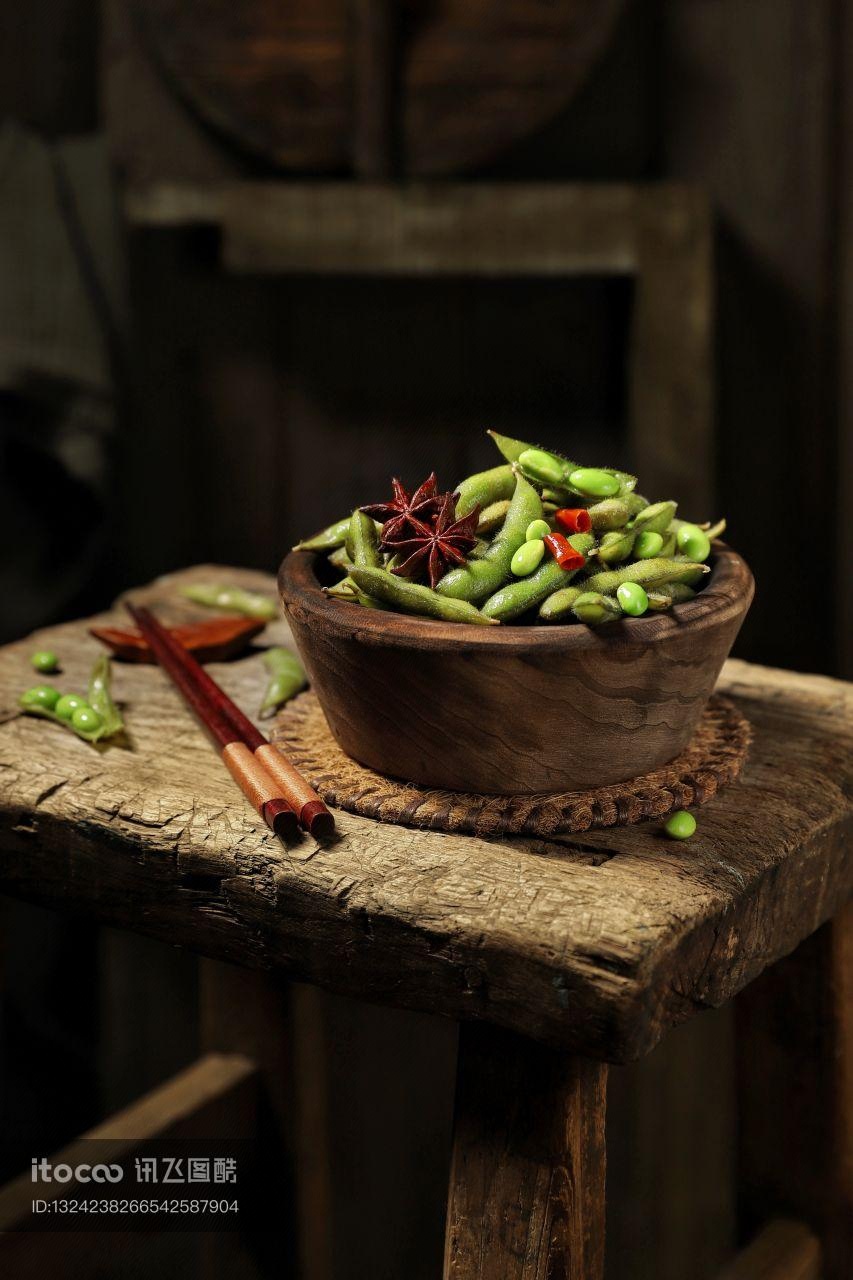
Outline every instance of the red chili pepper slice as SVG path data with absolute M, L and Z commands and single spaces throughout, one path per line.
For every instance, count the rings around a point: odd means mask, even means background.
M 584 555 L 573 548 L 562 533 L 553 532 L 547 535 L 543 540 L 546 546 L 561 568 L 567 571 L 581 568 L 586 562 Z
M 592 525 L 591 517 L 587 509 L 582 508 L 578 509 L 563 509 L 556 511 L 555 520 L 569 533 L 585 533 L 590 532 Z

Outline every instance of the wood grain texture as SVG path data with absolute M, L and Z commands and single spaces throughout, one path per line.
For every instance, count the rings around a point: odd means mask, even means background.
M 848 1280 L 853 1270 L 853 903 L 849 905 L 830 922 L 751 986 L 737 1001 L 741 1208 L 745 1226 L 752 1227 L 772 1213 L 789 1214 L 807 1222 L 823 1244 L 823 1280 Z
M 597 1063 L 576 1059 L 493 1028 L 462 1026 L 460 1033 L 455 1122 L 446 1232 L 444 1280 L 603 1280 L 605 1205 L 605 1116 L 607 1068 Z
M 342 0 L 246 0 L 238 8 L 218 0 L 129 0 L 150 55 L 175 93 L 208 125 L 246 152 L 269 163 L 303 171 L 336 172 L 352 163 L 352 101 L 361 99 L 365 69 L 375 79 L 383 74 L 380 66 L 362 60 L 361 2 L 354 6 Z M 395 113 L 403 166 L 407 173 L 434 174 L 468 168 L 492 159 L 514 141 L 537 128 L 570 101 L 606 43 L 624 0 L 562 0 L 533 6 L 523 0 L 443 0 L 439 5 L 397 4 L 403 40 L 382 54 L 395 64 L 400 86 Z
M 425 786 L 499 795 L 568 791 L 621 782 L 672 761 L 688 745 L 753 596 L 754 583 L 745 562 L 722 544 L 716 544 L 712 574 L 696 598 L 671 610 L 608 629 L 508 625 L 491 628 L 440 622 L 385 610 L 366 610 L 328 598 L 321 589 L 314 569 L 322 557 L 291 551 L 278 574 L 280 597 L 303 661 L 334 737 L 347 754 L 375 771 Z
M 203 734 L 159 670 L 135 663 L 115 670 L 115 695 L 124 705 L 130 747 L 91 747 L 57 725 L 16 715 L 16 696 L 31 679 L 28 657 L 35 647 L 52 647 L 63 657 L 65 688 L 83 688 L 98 648 L 87 632 L 88 620 L 45 630 L 0 651 L 0 762 L 0 890 L 89 916 L 248 966 L 277 969 L 338 991 L 460 1018 L 493 1022 L 574 1051 L 619 1062 L 649 1051 L 667 1028 L 709 1005 L 720 1005 L 834 914 L 853 891 L 849 846 L 853 725 L 850 688 L 842 683 L 729 662 L 719 685 L 745 711 L 756 734 L 742 779 L 704 809 L 698 833 L 686 846 L 664 841 L 654 826 L 588 833 L 571 839 L 491 841 L 390 827 L 338 813 L 339 840 L 323 851 L 310 837 L 284 848 L 235 791 Z M 162 580 L 133 595 L 156 605 L 168 622 L 199 615 L 173 601 L 176 586 L 191 580 L 228 580 L 270 591 L 270 577 L 208 564 Z M 266 677 L 259 655 L 212 668 L 212 673 L 247 712 L 258 706 Z M 266 633 L 271 644 L 287 640 L 279 623 Z

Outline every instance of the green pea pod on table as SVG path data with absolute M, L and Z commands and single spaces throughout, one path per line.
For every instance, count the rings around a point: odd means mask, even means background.
M 19 704 L 26 713 L 51 720 L 74 733 L 78 737 L 90 743 L 114 736 L 124 728 L 123 720 L 111 696 L 111 664 L 107 655 L 103 654 L 96 661 L 91 674 L 86 699 L 74 694 L 63 695 L 52 686 L 37 686 L 27 690 L 21 696 Z
M 350 527 L 350 518 L 348 517 L 332 524 L 311 537 L 301 541 L 294 546 L 293 550 L 322 551 L 330 551 L 344 545 Z
M 278 616 L 277 604 L 271 597 L 232 586 L 209 583 L 193 583 L 181 588 L 180 594 L 193 602 L 204 606 L 241 614 L 245 616 L 267 621 L 275 620 Z
M 516 478 L 515 490 L 503 525 L 482 557 L 450 571 L 438 582 L 436 590 L 441 596 L 476 603 L 486 599 L 511 577 L 512 556 L 525 541 L 527 528 L 533 520 L 542 517 L 541 500 L 536 490 L 520 473 Z
M 471 512 L 477 504 L 481 510 L 481 518 L 485 509 L 503 500 L 512 498 L 515 488 L 515 477 L 511 465 L 509 463 L 475 474 L 467 478 L 455 488 L 458 495 L 455 509 L 456 519 L 461 518 Z
M 299 692 L 307 686 L 307 676 L 298 657 L 284 646 L 273 646 L 263 654 L 263 662 L 269 674 L 269 680 L 259 712 L 261 718 L 269 717 Z
M 545 599 L 570 583 L 578 570 L 563 569 L 554 558 L 548 558 L 530 575 L 505 585 L 492 595 L 482 606 L 483 615 L 504 622 L 509 621 L 541 605 Z M 568 538 L 568 543 L 575 549 L 586 556 L 594 543 L 591 534 L 577 534 Z
M 485 617 L 476 607 L 465 600 L 443 596 L 426 586 L 408 581 L 383 569 L 354 568 L 351 575 L 358 587 L 366 594 L 374 599 L 383 601 L 399 611 L 430 617 L 445 621 L 478 625 L 492 625 L 495 620 Z

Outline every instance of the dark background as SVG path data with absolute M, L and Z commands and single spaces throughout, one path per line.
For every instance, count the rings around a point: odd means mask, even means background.
M 491 460 L 485 426 L 617 463 L 626 432 L 625 350 L 633 296 L 628 280 L 396 281 L 227 276 L 220 268 L 215 233 L 135 230 L 121 214 L 122 175 L 111 162 L 103 100 L 109 51 L 101 15 L 92 0 L 34 0 L 0 9 L 0 254 L 0 492 L 0 640 L 107 604 L 121 589 L 179 565 L 206 560 L 274 568 L 295 537 L 343 514 L 358 500 L 381 497 L 392 471 L 415 484 L 435 465 L 448 483 Z M 850 268 L 853 42 L 841 0 L 652 0 L 630 4 L 593 76 L 568 111 L 471 180 L 689 181 L 706 189 L 716 213 L 716 509 L 694 517 L 728 516 L 731 541 L 753 566 L 759 591 L 736 653 L 755 661 L 851 676 L 853 669 L 850 383 L 847 357 L 853 346 L 853 275 Z M 196 1050 L 197 964 L 192 956 L 7 903 L 2 907 L 0 1117 L 4 1134 L 49 1151 L 192 1058 Z M 334 1182 L 348 1193 L 330 1230 L 340 1277 L 359 1276 L 353 1240 L 369 1246 L 376 1276 L 427 1276 L 440 1246 L 441 1175 L 448 1123 L 453 1034 L 430 1020 L 318 996 L 331 1112 L 340 1138 Z M 612 1188 L 626 1192 L 611 1214 L 610 1273 L 641 1279 L 653 1251 L 659 1278 L 709 1275 L 732 1235 L 730 1029 L 726 1015 L 711 1015 L 682 1030 L 644 1067 L 614 1074 Z M 661 1254 L 660 1221 L 639 1216 L 639 1182 L 665 1185 L 671 1252 Z M 687 1187 L 703 1197 L 703 1227 L 687 1226 L 678 1204 Z M 675 1090 L 675 1125 L 663 1134 L 658 1096 L 665 1083 Z M 57 329 L 29 323 L 45 294 Z M 173 1252 L 162 1267 L 185 1265 Z

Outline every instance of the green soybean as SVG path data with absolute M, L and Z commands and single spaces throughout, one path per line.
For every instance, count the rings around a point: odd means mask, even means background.
M 618 620 L 622 615 L 620 608 L 612 598 L 596 592 L 587 591 L 579 595 L 572 605 L 572 612 L 582 622 L 592 626 L 596 626 L 606 622 Z
M 204 606 L 238 613 L 245 616 L 270 622 L 278 617 L 278 609 L 275 600 L 268 596 L 237 587 L 210 583 L 195 583 L 181 588 L 180 594 L 192 601 Z
M 50 711 L 54 711 L 60 698 L 60 692 L 50 685 L 39 685 L 27 689 L 21 696 L 19 701 L 21 706 L 26 709 L 41 708 Z
M 633 527 L 638 534 L 642 532 L 656 532 L 662 534 L 668 529 L 675 515 L 677 504 L 672 501 L 663 501 L 649 505 L 636 515 Z
M 523 451 L 518 460 L 518 464 L 528 478 L 546 485 L 558 485 L 564 480 L 565 474 L 564 463 L 560 458 L 544 450 L 533 448 Z
M 60 697 L 53 709 L 56 716 L 61 720 L 70 722 L 73 714 L 79 707 L 87 705 L 85 700 L 82 696 L 74 694 L 65 694 Z
M 514 554 L 511 561 L 511 572 L 518 577 L 524 577 L 532 573 L 539 565 L 544 555 L 545 545 L 541 538 L 525 541 Z
M 343 546 L 349 531 L 350 517 L 334 523 L 318 533 L 296 544 L 293 550 L 328 551 Z
M 604 534 L 596 551 L 596 556 L 602 563 L 609 564 L 619 563 L 626 560 L 631 556 L 636 536 L 633 529 L 628 529 L 611 531 Z
M 71 726 L 77 733 L 83 736 L 89 736 L 98 732 L 103 726 L 103 718 L 92 706 L 84 705 L 74 711 L 71 718 Z
M 660 533 L 653 531 L 642 531 L 636 536 L 633 551 L 634 556 L 638 559 L 648 559 L 658 556 L 661 552 L 663 545 L 663 537 Z
M 446 621 L 491 626 L 494 620 L 484 616 L 479 610 L 465 600 L 443 596 L 429 588 L 400 578 L 383 569 L 355 568 L 351 575 L 359 588 L 368 595 L 405 612 L 432 617 Z
M 486 599 L 510 578 L 512 557 L 525 540 L 526 530 L 533 520 L 541 517 L 541 499 L 531 484 L 520 473 L 516 478 L 516 487 L 504 524 L 482 557 L 450 571 L 439 582 L 436 589 L 440 596 L 477 603 Z
M 616 597 L 619 606 L 623 613 L 633 616 L 641 616 L 648 610 L 648 598 L 646 592 L 642 586 L 635 582 L 624 582 L 617 588 Z
M 470 476 L 457 486 L 456 517 L 461 518 L 471 512 L 476 505 L 480 506 L 481 512 L 496 502 L 511 498 L 515 488 L 515 477 L 511 465 L 508 463 Z
M 650 560 L 637 561 L 614 570 L 602 571 L 591 576 L 587 581 L 587 589 L 609 595 L 614 595 L 622 582 L 637 582 L 644 586 L 678 582 L 694 585 L 709 571 L 707 566 L 674 559 L 655 558 Z
M 555 591 L 543 601 L 540 607 L 538 616 L 540 621 L 550 623 L 563 622 L 568 618 L 572 617 L 572 605 L 583 592 L 583 588 L 578 586 L 569 586 Z
M 700 562 L 706 560 L 710 553 L 710 541 L 707 533 L 695 525 L 685 524 L 678 528 L 676 540 L 679 551 L 691 561 Z
M 697 824 L 695 816 L 685 810 L 677 810 L 668 817 L 663 829 L 670 838 L 682 840 L 690 838 L 696 832 Z
M 587 497 L 602 498 L 611 497 L 617 494 L 620 488 L 620 482 L 616 476 L 601 469 L 595 468 L 578 468 L 569 475 L 569 485 L 578 492 Z
M 494 534 L 503 524 L 510 506 L 510 499 L 502 499 L 487 506 L 480 511 L 476 533 L 481 536 Z
M 346 549 L 353 564 L 359 567 L 379 567 L 383 563 L 379 543 L 379 534 L 375 521 L 363 512 L 357 509 L 352 513 L 346 545 Z
M 504 586 L 494 593 L 482 606 L 484 615 L 503 621 L 509 621 L 540 605 L 549 596 L 569 583 L 578 571 L 562 569 L 556 560 L 549 557 L 531 575 Z M 594 543 L 590 534 L 576 534 L 567 539 L 572 547 L 586 556 Z
M 259 711 L 259 717 L 264 718 L 270 716 L 299 692 L 306 687 L 308 682 L 306 673 L 298 657 L 284 646 L 274 646 L 265 651 L 262 660 L 270 676 Z
M 583 496 L 604 497 L 617 494 L 623 496 L 633 491 L 637 483 L 636 478 L 628 473 L 609 468 L 582 468 L 576 463 L 553 451 L 489 431 L 491 437 L 507 461 L 517 464 L 526 476 L 537 484 L 560 491 L 560 505 L 565 505 L 562 494 L 569 492 Z M 599 493 L 591 494 L 574 486 L 571 482 L 572 473 L 594 473 L 609 477 L 599 483 L 605 487 Z M 554 495 L 549 493 L 548 498 L 553 499 Z
M 45 674 L 53 673 L 59 670 L 59 660 L 54 651 L 42 650 L 32 654 L 30 660 L 31 664 L 36 671 Z
M 526 541 L 530 541 L 542 539 L 551 533 L 551 527 L 545 519 L 535 519 L 528 527 L 525 535 Z

